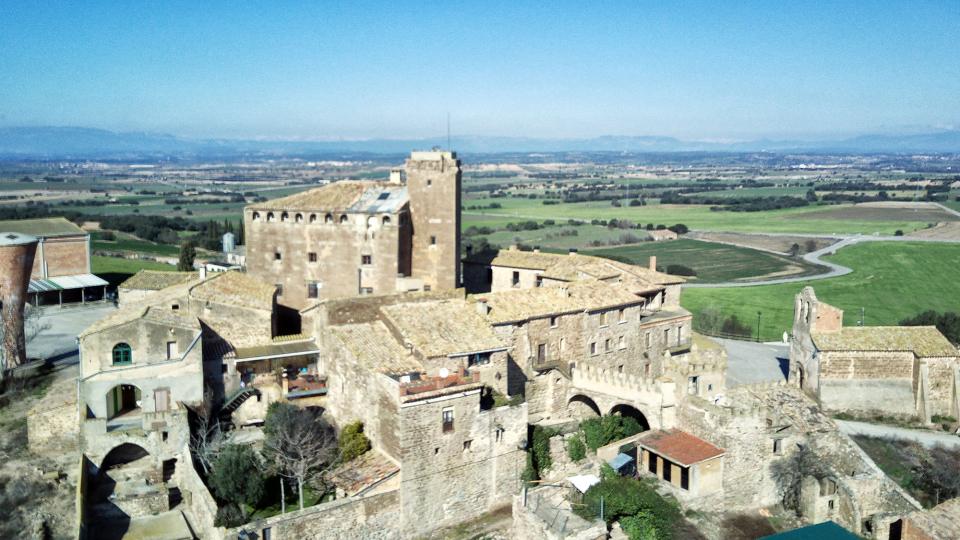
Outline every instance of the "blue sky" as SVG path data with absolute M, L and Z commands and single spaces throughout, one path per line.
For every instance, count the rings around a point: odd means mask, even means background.
M 585 137 L 601 135 L 666 135 L 692 139 L 746 139 L 764 137 L 824 137 L 960 126 L 960 0 L 938 2 L 510 2 L 101 2 L 4 2 L 0 10 L 0 125 L 78 125 L 118 130 L 157 131 L 189 136 L 312 138 L 422 137 L 444 134 L 448 111 L 457 134 L 551 137 Z

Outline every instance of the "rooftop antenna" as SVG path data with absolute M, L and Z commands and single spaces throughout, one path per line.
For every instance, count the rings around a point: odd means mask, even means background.
M 447 147 L 448 151 L 452 150 L 451 147 L 450 125 L 450 114 L 448 110 L 447 115 Z

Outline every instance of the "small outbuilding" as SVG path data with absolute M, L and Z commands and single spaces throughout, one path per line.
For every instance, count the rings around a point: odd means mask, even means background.
M 636 440 L 640 460 L 640 474 L 653 475 L 676 488 L 681 494 L 685 492 L 690 495 L 696 496 L 714 493 L 722 489 L 723 466 L 722 458 L 726 452 L 714 445 L 689 433 L 677 429 L 648 431 Z

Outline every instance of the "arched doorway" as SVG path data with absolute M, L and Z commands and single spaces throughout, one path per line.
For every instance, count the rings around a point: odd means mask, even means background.
M 643 431 L 650 430 L 650 425 L 645 416 L 641 411 L 634 407 L 626 404 L 617 404 L 610 410 L 609 414 L 632 418 L 638 422 Z
M 161 478 L 160 470 L 153 457 L 141 446 L 131 443 L 123 443 L 110 450 L 102 459 L 98 473 L 90 478 L 89 489 L 87 498 L 88 512 L 100 524 L 106 526 L 107 530 L 128 524 L 130 519 L 144 513 L 141 500 L 165 491 L 166 487 L 156 481 Z
M 119 384 L 106 393 L 106 400 L 107 420 L 111 420 L 120 416 L 130 416 L 139 415 L 141 411 L 142 394 L 139 388 L 134 385 L 126 384 Z
M 592 399 L 586 396 L 578 394 L 570 398 L 568 402 L 568 411 L 571 417 L 578 419 L 583 419 L 600 416 L 600 409 Z

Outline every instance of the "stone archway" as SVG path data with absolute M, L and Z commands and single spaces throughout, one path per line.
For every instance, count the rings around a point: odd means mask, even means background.
M 584 419 L 593 417 L 597 417 L 601 415 L 600 409 L 594 400 L 587 396 L 578 393 L 570 398 L 567 405 L 568 412 L 571 417 L 578 419 Z
M 638 409 L 630 405 L 621 403 L 613 406 L 608 414 L 632 418 L 636 420 L 644 431 L 650 430 L 650 425 L 645 415 Z
M 106 394 L 106 401 L 107 421 L 122 416 L 135 416 L 141 413 L 142 394 L 141 390 L 136 386 L 131 384 L 118 384 L 109 390 Z

